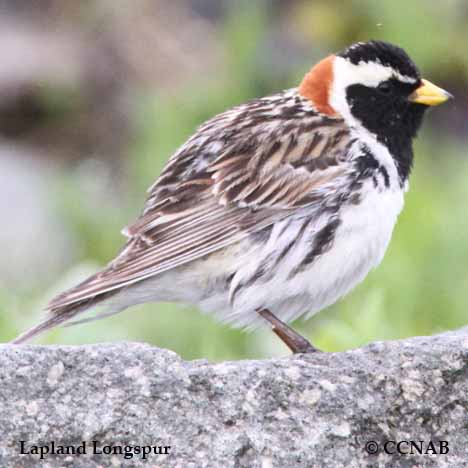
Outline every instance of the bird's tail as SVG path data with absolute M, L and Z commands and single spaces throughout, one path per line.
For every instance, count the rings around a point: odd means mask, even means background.
M 87 278 L 77 285 L 53 298 L 46 307 L 47 314 L 44 320 L 35 326 L 21 334 L 10 343 L 19 344 L 29 340 L 34 337 L 61 324 L 70 325 L 96 320 L 119 312 L 126 308 L 128 304 L 122 301 L 112 302 L 107 300 L 117 295 L 121 291 L 123 285 L 118 281 L 112 281 L 113 267 L 111 266 Z M 72 320 L 79 314 L 101 304 L 105 305 L 105 309 L 91 317 L 76 321 Z
M 13 344 L 20 344 L 25 342 L 40 334 L 61 324 L 67 321 L 81 311 L 79 309 L 77 312 L 73 311 L 56 314 L 56 313 L 53 314 L 49 312 L 44 320 L 38 324 L 22 333 L 17 337 L 10 342 Z
M 117 291 L 110 293 L 104 293 L 88 299 L 70 303 L 66 305 L 55 307 L 49 305 L 47 314 L 44 320 L 38 324 L 22 333 L 10 342 L 13 344 L 21 344 L 55 327 L 63 324 L 64 326 L 73 325 L 99 319 L 122 311 L 125 307 L 116 304 L 109 310 L 81 320 L 72 321 L 76 316 L 103 302 Z M 54 304 L 53 299 L 50 304 Z

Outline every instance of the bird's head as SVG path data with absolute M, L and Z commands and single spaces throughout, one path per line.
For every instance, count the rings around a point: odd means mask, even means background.
M 299 91 L 303 96 L 311 100 L 314 106 L 323 114 L 341 116 L 350 126 L 369 131 L 382 141 L 390 145 L 397 143 L 400 139 L 408 141 L 414 137 L 421 123 L 424 112 L 428 107 L 441 104 L 451 97 L 449 93 L 422 78 L 416 66 L 403 49 L 394 45 L 381 41 L 358 42 L 340 53 L 329 56 L 314 66 L 301 83 Z

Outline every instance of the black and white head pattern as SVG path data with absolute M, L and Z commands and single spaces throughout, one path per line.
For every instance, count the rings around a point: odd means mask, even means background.
M 416 66 L 404 50 L 394 45 L 380 41 L 372 41 L 355 44 L 336 56 L 334 63 L 334 79 L 330 94 L 330 103 L 343 116 L 350 126 L 372 134 L 389 149 L 390 153 L 398 160 L 401 167 L 405 173 L 410 171 L 412 160 L 412 141 L 420 127 L 426 106 L 412 103 L 407 99 L 411 93 L 421 85 L 421 76 Z
M 421 83 L 421 76 L 416 66 L 403 49 L 388 43 L 379 41 L 373 41 L 365 43 L 357 43 L 336 56 L 334 63 L 334 80 L 330 95 L 331 105 L 340 112 L 351 125 L 362 126 L 376 135 L 382 140 L 391 140 L 397 135 L 410 138 L 414 137 L 420 125 L 425 106 L 410 103 L 407 98 Z

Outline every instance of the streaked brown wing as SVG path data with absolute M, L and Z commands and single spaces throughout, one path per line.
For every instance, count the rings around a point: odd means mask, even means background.
M 156 183 L 152 186 L 142 215 L 124 231 L 129 239 L 121 253 L 106 269 L 58 297 L 48 305 L 51 310 L 132 284 L 204 256 L 241 240 L 253 232 L 260 230 L 310 203 L 319 203 L 340 184 L 340 179 L 348 170 L 348 147 L 352 142 L 342 120 L 324 118 L 313 112 L 309 106 L 296 98 L 292 102 L 290 97 L 284 105 L 300 107 L 295 118 L 290 108 L 288 114 L 268 118 L 267 110 L 278 107 L 267 100 L 259 100 L 220 115 L 207 123 L 171 158 Z M 307 105 L 307 115 L 301 108 Z

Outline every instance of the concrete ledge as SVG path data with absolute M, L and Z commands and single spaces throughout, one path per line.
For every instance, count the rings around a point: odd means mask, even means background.
M 185 362 L 172 352 L 137 343 L 100 344 L 89 346 L 23 346 L 1 345 L 0 350 L 0 466 L 16 467 L 59 466 L 88 467 L 108 466 L 211 467 L 285 468 L 386 466 L 390 467 L 429 466 L 468 467 L 468 333 L 467 329 L 436 336 L 373 344 L 361 349 L 340 353 L 288 357 L 273 360 L 212 363 L 201 361 Z M 413 451 L 413 455 L 401 455 L 393 441 L 416 441 L 416 446 L 400 443 L 400 451 Z

